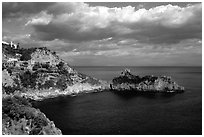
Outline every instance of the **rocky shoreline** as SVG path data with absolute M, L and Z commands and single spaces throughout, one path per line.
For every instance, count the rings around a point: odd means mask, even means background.
M 103 86 L 97 85 L 82 84 L 76 84 L 72 86 L 70 86 L 66 89 L 63 91 L 58 90 L 60 89 L 51 89 L 37 90 L 29 89 L 25 92 L 15 92 L 14 94 L 18 96 L 24 97 L 32 100 L 39 101 L 40 101 L 44 99 L 53 98 L 60 96 L 69 96 L 67 95 L 73 96 L 79 94 L 90 93 L 99 92 L 103 92 L 101 91 L 105 90 L 109 88 Z

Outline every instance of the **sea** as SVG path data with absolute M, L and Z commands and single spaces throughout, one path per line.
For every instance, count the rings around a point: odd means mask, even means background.
M 62 132 L 62 134 L 69 135 L 201 135 L 202 133 L 202 67 L 131 67 L 110 67 L 105 67 L 74 67 L 74 69 L 80 72 L 99 79 L 109 81 L 120 75 L 121 71 L 126 68 L 130 69 L 132 74 L 143 76 L 147 75 L 162 76 L 169 76 L 180 85 L 185 87 L 185 92 L 177 94 L 167 94 L 169 95 L 161 94 L 139 95 L 133 94 L 123 95 L 107 91 L 96 93 L 81 94 L 76 96 L 67 96 L 44 100 L 44 101 L 35 103 L 34 106 L 40 109 L 52 122 L 53 120 L 55 124 Z

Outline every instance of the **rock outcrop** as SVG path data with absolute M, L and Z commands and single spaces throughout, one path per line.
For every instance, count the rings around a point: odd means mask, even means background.
M 142 92 L 156 92 L 169 93 L 178 92 L 182 92 L 184 91 L 184 87 L 180 86 L 175 82 L 173 81 L 171 77 L 165 76 L 155 77 L 157 76 L 146 76 L 142 77 L 134 75 L 130 73 L 130 70 L 126 69 L 125 71 L 121 72 L 121 74 L 120 76 L 113 79 L 111 84 L 110 85 L 111 90 L 118 91 L 123 91 Z
M 3 46 L 3 53 L 4 61 L 6 65 L 3 67 L 3 71 L 5 78 L 3 76 L 3 87 L 4 93 L 9 94 L 13 94 L 17 95 L 22 96 L 36 100 L 53 97 L 60 95 L 69 95 L 74 94 L 100 91 L 108 87 L 106 82 L 97 79 L 80 73 L 72 68 L 64 61 L 57 56 L 57 54 L 44 47 L 39 48 L 23 49 L 11 49 Z M 13 64 L 8 60 L 12 58 L 14 60 Z M 10 63 L 7 65 L 8 61 Z

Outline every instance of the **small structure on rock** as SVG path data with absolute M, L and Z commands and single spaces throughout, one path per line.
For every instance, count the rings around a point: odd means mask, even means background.
M 20 43 L 16 44 L 11 41 L 10 43 L 3 41 L 2 40 L 2 44 L 5 45 L 9 46 L 14 49 L 19 49 L 20 48 L 20 44 L 18 44 Z

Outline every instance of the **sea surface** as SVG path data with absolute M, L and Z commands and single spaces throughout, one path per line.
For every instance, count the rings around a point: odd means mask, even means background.
M 148 75 L 152 75 L 159 76 L 163 75 L 170 76 L 180 85 L 184 86 L 186 90 L 184 93 L 169 95 L 160 94 L 150 95 L 121 95 L 107 91 L 96 93 L 83 94 L 73 97 L 68 96 L 49 99 L 36 103 L 35 106 L 45 113 L 48 118 L 53 121 L 57 127 L 61 129 L 62 133 L 68 135 L 72 134 L 85 135 L 91 134 L 102 135 L 129 135 L 127 134 L 136 135 L 175 135 L 202 134 L 202 67 L 73 67 L 78 71 L 93 77 L 104 80 L 110 80 L 119 75 L 124 68 L 129 68 L 133 74 L 136 74 L 141 76 Z

